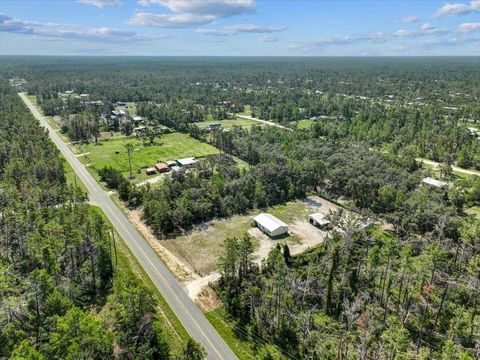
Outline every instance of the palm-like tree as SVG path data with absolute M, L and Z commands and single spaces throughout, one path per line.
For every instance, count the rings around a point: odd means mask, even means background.
M 126 148 L 128 158 L 129 166 L 129 170 L 130 178 L 132 178 L 132 168 L 131 157 L 134 147 L 132 143 L 127 143 L 123 146 Z

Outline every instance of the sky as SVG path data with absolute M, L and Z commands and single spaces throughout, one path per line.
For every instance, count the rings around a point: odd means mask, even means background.
M 275 0 L 38 0 L 0 0 L 0 55 L 76 55 L 117 56 L 121 55 L 162 56 L 391 56 L 480 55 L 480 0 L 452 1 L 423 0 L 395 1 Z

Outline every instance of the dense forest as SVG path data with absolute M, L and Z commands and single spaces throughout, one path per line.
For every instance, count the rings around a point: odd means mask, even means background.
M 63 161 L 45 131 L 38 124 L 10 86 L 3 81 L 0 86 L 0 317 L 0 359 L 168 359 L 173 357 L 157 313 L 157 297 L 127 268 L 117 269 L 117 255 L 110 229 L 99 212 L 87 204 L 85 195 L 78 189 L 67 185 Z M 203 351 L 190 341 L 181 359 L 203 359 Z
M 36 58 L 32 59 L 5 57 L 0 59 L 6 75 L 30 79 L 25 88 L 37 97 L 47 115 L 81 113 L 85 107 L 81 99 L 73 98 L 64 103 L 57 93 L 73 89 L 78 93 L 88 93 L 91 99 L 104 101 L 105 109 L 111 109 L 116 101 L 130 101 L 138 103 L 139 114 L 158 124 L 184 130 L 188 124 L 201 121 L 210 116 L 215 119 L 225 119 L 232 113 L 242 112 L 249 105 L 253 116 L 292 126 L 300 119 L 316 119 L 315 128 L 318 135 L 366 142 L 371 146 L 395 151 L 410 145 L 419 156 L 438 161 L 457 162 L 463 167 L 480 168 L 479 145 L 467 128 L 480 122 L 478 75 L 480 65 L 477 58 L 344 58 L 340 59 L 320 58 L 231 58 L 140 58 L 133 62 L 125 58 L 108 59 Z M 73 128 L 83 124 L 79 139 L 85 139 L 85 134 L 94 136 L 98 128 L 98 116 L 74 117 Z

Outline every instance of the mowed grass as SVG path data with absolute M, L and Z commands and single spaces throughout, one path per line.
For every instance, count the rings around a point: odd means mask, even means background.
M 152 166 L 156 163 L 188 157 L 195 157 L 199 158 L 213 154 L 218 154 L 219 150 L 208 144 L 199 141 L 186 134 L 176 132 L 165 135 L 159 139 L 156 139 L 154 145 L 143 145 L 142 141 L 135 138 L 126 138 L 100 142 L 99 144 L 89 144 L 76 146 L 76 154 L 87 154 L 78 158 L 84 163 L 89 165 L 90 169 L 101 169 L 106 166 L 110 166 L 121 171 L 125 177 L 129 177 L 129 170 L 128 157 L 125 144 L 132 143 L 135 149 L 132 153 L 132 173 L 136 180 L 144 179 L 149 177 L 145 173 L 146 168 Z M 137 172 L 138 169 L 142 169 L 139 175 Z
M 299 121 L 291 123 L 293 126 L 296 122 L 298 128 L 299 129 L 307 129 L 311 127 L 314 122 L 314 120 L 306 119 L 302 119 L 304 120 L 299 120 Z
M 277 347 L 268 343 L 265 339 L 257 338 L 252 341 L 250 340 L 243 340 L 248 334 L 248 330 L 239 326 L 235 327 L 235 322 L 229 319 L 228 315 L 222 307 L 214 310 L 206 312 L 205 315 L 210 322 L 225 341 L 237 356 L 240 360 L 252 360 L 265 358 L 266 352 L 273 356 L 273 359 L 282 359 L 286 357 Z M 256 345 L 257 349 L 254 349 L 253 345 Z
M 222 120 L 214 121 L 216 120 L 211 120 L 200 122 L 195 123 L 198 127 L 203 128 L 209 126 L 207 125 L 216 124 L 221 124 L 222 128 L 231 128 L 234 126 L 239 126 L 247 128 L 249 128 L 253 125 L 257 125 L 258 123 L 252 120 L 236 118 L 237 119 L 226 120 Z
M 218 261 L 224 251 L 223 242 L 228 237 L 243 237 L 252 226 L 252 221 L 253 217 L 261 212 L 267 212 L 275 216 L 288 224 L 293 223 L 296 219 L 305 217 L 308 212 L 308 207 L 303 201 L 295 201 L 280 205 L 275 206 L 262 210 L 257 209 L 251 211 L 245 215 L 236 215 L 226 219 L 220 219 L 212 221 L 199 227 L 188 234 L 171 239 L 163 240 L 162 243 L 165 247 L 193 268 L 198 273 L 203 276 L 208 274 L 217 269 Z M 296 243 L 299 239 L 294 234 L 282 239 L 282 243 L 285 241 Z M 254 249 L 258 248 L 260 244 L 259 239 L 253 238 L 254 245 Z

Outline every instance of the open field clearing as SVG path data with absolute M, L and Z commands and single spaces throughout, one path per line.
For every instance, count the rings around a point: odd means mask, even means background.
M 128 156 L 124 145 L 128 143 L 132 143 L 135 149 L 132 154 L 132 172 L 136 180 L 143 180 L 148 178 L 149 176 L 145 174 L 145 168 L 152 166 L 158 162 L 188 157 L 195 157 L 199 158 L 213 154 L 218 154 L 219 150 L 212 146 L 194 139 L 186 134 L 176 132 L 164 135 L 162 138 L 155 140 L 155 145 L 143 145 L 142 141 L 133 138 L 123 139 L 117 139 L 96 144 L 79 145 L 75 146 L 77 154 L 87 154 L 79 158 L 84 164 L 91 164 L 89 168 L 96 169 L 100 169 L 107 165 L 120 170 L 126 178 L 129 176 Z M 137 173 L 138 169 L 142 169 L 140 173 Z
M 269 208 L 265 211 L 277 217 L 289 225 L 289 236 L 279 240 L 273 240 L 252 226 L 252 218 L 262 211 L 258 210 L 252 211 L 246 215 L 239 215 L 223 220 L 215 220 L 194 230 L 189 234 L 160 242 L 169 250 L 201 276 L 205 276 L 216 270 L 218 260 L 223 251 L 223 240 L 228 237 L 242 237 L 246 232 L 252 236 L 255 248 L 254 259 L 258 264 L 267 256 L 272 247 L 279 243 L 288 243 L 292 254 L 300 253 L 312 246 L 318 245 L 324 240 L 326 233 L 316 228 L 308 223 L 308 214 L 315 212 L 321 212 L 325 214 L 336 209 L 335 205 L 323 199 L 314 197 L 301 201 L 295 201 Z
M 314 120 L 306 119 L 302 119 L 304 120 L 295 121 L 297 122 L 292 122 L 291 125 L 295 125 L 296 124 L 298 129 L 307 129 L 311 127 L 315 121 Z

